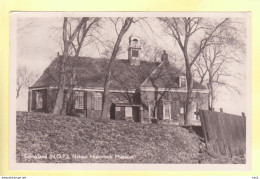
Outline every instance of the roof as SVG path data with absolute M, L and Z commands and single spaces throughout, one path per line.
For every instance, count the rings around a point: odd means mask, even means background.
M 180 88 L 179 85 L 179 76 L 185 76 L 185 74 L 181 69 L 177 68 L 172 64 L 171 65 L 169 61 L 163 61 L 165 62 L 161 63 L 147 79 L 142 85 L 142 87 L 147 87 L 162 88 L 171 89 L 176 88 Z M 194 79 L 193 84 L 193 88 L 196 89 L 206 89 L 206 87 L 205 87 L 196 81 Z
M 137 89 L 142 85 L 145 87 L 166 87 L 177 88 L 178 84 L 177 77 L 180 75 L 186 75 L 180 70 L 169 63 L 164 63 L 144 61 L 140 61 L 140 66 L 136 66 L 130 65 L 130 60 L 117 59 L 112 68 L 112 78 L 110 89 L 115 90 L 133 90 Z M 105 59 L 86 57 L 79 57 L 76 61 L 70 56 L 67 65 L 70 66 L 75 65 L 76 78 L 75 81 L 75 87 L 80 88 L 103 88 L 104 84 L 105 74 L 106 70 L 109 60 Z M 59 61 L 57 57 L 43 73 L 37 81 L 29 88 L 44 87 L 50 87 L 48 86 L 56 87 L 58 86 L 59 78 Z M 194 81 L 194 89 L 206 89 L 205 87 Z M 67 81 L 69 81 L 67 76 Z
M 140 66 L 131 66 L 128 60 L 117 59 L 112 68 L 112 81 L 110 87 L 112 89 L 118 90 L 121 89 L 125 89 L 129 90 L 133 89 L 137 89 L 141 84 L 149 75 L 159 64 L 158 62 L 154 62 L 140 61 Z M 73 61 L 73 65 L 75 65 L 76 73 L 75 87 L 80 88 L 103 88 L 105 76 L 106 68 L 108 64 L 109 60 L 105 59 L 86 57 L 79 57 L 78 60 L 74 60 L 71 56 L 68 61 L 68 65 L 71 66 Z M 37 81 L 29 88 L 43 87 L 47 87 L 51 86 L 56 87 L 58 86 L 59 78 L 59 60 L 56 58 L 43 73 Z

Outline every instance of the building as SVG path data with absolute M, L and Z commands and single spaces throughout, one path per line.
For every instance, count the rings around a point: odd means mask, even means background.
M 129 37 L 128 60 L 117 59 L 114 64 L 112 72 L 112 79 L 110 87 L 109 108 L 110 113 L 107 118 L 118 120 L 128 120 L 138 122 L 167 122 L 177 124 L 183 124 L 186 89 L 186 82 L 185 73 L 175 67 L 170 63 L 166 52 L 162 53 L 161 61 L 143 61 L 139 59 L 140 47 L 138 38 Z M 73 85 L 73 94 L 67 106 L 67 115 L 83 116 L 91 118 L 99 118 L 101 114 L 102 106 L 103 91 L 105 72 L 108 61 L 107 59 L 101 59 L 86 57 L 80 57 L 76 60 L 70 57 L 67 63 L 74 66 L 75 74 L 75 82 Z M 43 73 L 33 86 L 29 87 L 29 97 L 28 110 L 41 112 L 52 113 L 55 102 L 55 95 L 57 94 L 59 78 L 59 62 L 60 56 L 58 56 Z M 208 106 L 207 102 L 208 90 L 202 85 L 194 81 L 193 99 L 192 106 L 194 112 L 199 109 L 207 109 Z M 195 114 L 194 116 L 194 124 L 199 122 Z M 67 91 L 68 85 L 65 91 Z

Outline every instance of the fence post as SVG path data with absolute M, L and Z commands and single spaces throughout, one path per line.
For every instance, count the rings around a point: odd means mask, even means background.
M 220 112 L 223 112 L 223 108 L 220 108 Z

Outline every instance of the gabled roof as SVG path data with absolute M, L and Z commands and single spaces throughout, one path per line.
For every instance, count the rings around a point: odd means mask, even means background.
M 145 79 L 159 64 L 158 62 L 154 62 L 140 61 L 140 66 L 131 66 L 129 60 L 123 60 L 117 59 L 112 68 L 112 80 L 110 88 L 113 89 L 127 89 L 129 90 L 133 89 L 137 89 Z M 75 87 L 82 88 L 103 88 L 105 76 L 106 68 L 108 64 L 109 60 L 105 59 L 86 57 L 80 57 L 75 61 L 71 56 L 68 61 L 68 65 L 74 65 L 76 70 L 76 74 Z M 44 87 L 50 87 L 48 86 L 56 87 L 58 86 L 59 78 L 59 60 L 55 59 L 49 66 L 35 83 L 29 88 Z
M 140 61 L 140 66 L 132 66 L 128 60 L 117 59 L 114 63 L 112 73 L 112 81 L 109 89 L 118 90 L 133 90 L 138 89 L 141 85 L 144 87 L 174 88 L 178 88 L 178 76 L 185 75 L 182 71 L 172 65 L 168 62 L 161 62 L 163 63 L 156 62 Z M 75 61 L 71 56 L 66 64 L 70 66 L 74 65 L 76 74 L 75 87 L 80 88 L 103 88 L 105 76 L 106 68 L 108 64 L 109 60 L 105 59 L 86 57 L 80 57 Z M 49 66 L 35 83 L 29 88 L 44 87 L 50 87 L 48 86 L 56 87 L 58 86 L 59 78 L 59 60 L 56 58 Z M 207 89 L 195 81 L 194 80 L 194 89 Z M 69 81 L 68 79 L 65 81 Z
M 177 68 L 172 64 L 171 65 L 169 61 L 165 61 L 159 65 L 153 72 L 144 82 L 141 87 L 165 88 L 166 89 L 180 88 L 179 85 L 179 76 L 185 76 L 185 73 L 181 70 Z M 196 81 L 194 79 L 193 84 L 193 88 L 196 89 L 206 89 L 205 87 Z

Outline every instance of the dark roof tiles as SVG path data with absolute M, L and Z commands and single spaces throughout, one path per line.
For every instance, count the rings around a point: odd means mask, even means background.
M 112 70 L 112 80 L 110 88 L 120 90 L 128 90 L 135 89 L 139 88 L 142 83 L 147 79 L 143 86 L 148 87 L 166 87 L 177 88 L 178 84 L 177 77 L 180 75 L 185 75 L 180 70 L 171 65 L 167 62 L 165 62 L 159 66 L 160 62 L 156 62 L 140 61 L 140 66 L 132 66 L 128 60 L 122 60 L 118 59 L 113 63 Z M 82 88 L 102 88 L 104 84 L 105 74 L 106 70 L 109 60 L 105 59 L 86 57 L 80 57 L 75 61 L 71 56 L 67 62 L 68 67 L 74 65 L 76 70 L 76 74 L 75 87 Z M 31 88 L 51 86 L 57 87 L 59 79 L 59 60 L 56 58 L 49 66 Z M 199 89 L 205 89 L 205 87 L 194 81 L 194 88 Z M 68 79 L 65 81 L 69 81 Z

